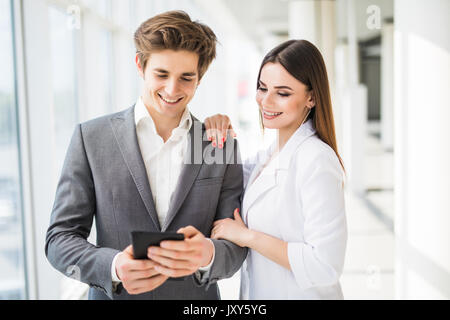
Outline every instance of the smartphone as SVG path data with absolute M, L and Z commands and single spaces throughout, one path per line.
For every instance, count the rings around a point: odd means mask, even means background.
M 131 239 L 133 250 L 133 255 L 135 259 L 148 259 L 147 253 L 148 247 L 153 246 L 159 246 L 160 242 L 166 240 L 176 240 L 180 241 L 184 240 L 184 234 L 171 232 L 159 232 L 137 231 L 131 231 Z

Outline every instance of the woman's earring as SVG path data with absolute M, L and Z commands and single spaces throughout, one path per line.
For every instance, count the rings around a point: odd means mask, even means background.
M 307 119 L 311 111 L 312 110 L 308 107 L 307 106 L 308 111 L 306 115 L 301 124 L 302 126 L 303 124 Z

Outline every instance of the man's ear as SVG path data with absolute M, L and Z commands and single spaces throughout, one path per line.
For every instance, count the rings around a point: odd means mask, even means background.
M 136 66 L 138 70 L 139 75 L 143 78 L 144 78 L 144 71 L 141 64 L 139 57 L 139 56 L 137 53 L 135 59 Z

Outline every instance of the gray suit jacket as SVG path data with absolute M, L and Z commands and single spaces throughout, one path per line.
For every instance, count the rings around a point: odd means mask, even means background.
M 203 141 L 204 126 L 195 117 L 190 131 L 187 156 L 192 164 L 184 164 L 163 226 L 159 225 L 150 187 L 137 139 L 133 106 L 127 110 L 79 124 L 76 128 L 69 146 L 57 189 L 49 227 L 46 236 L 45 253 L 50 263 L 58 270 L 68 276 L 76 275 L 79 280 L 90 285 L 89 299 L 220 299 L 217 280 L 230 277 L 239 269 L 248 251 L 226 240 L 213 240 L 215 248 L 215 259 L 210 271 L 201 277 L 194 275 L 185 277 L 180 281 L 170 279 L 154 290 L 140 295 L 129 295 L 122 285 L 112 287 L 111 268 L 113 257 L 131 243 L 130 232 L 136 230 L 176 232 L 179 228 L 192 225 L 209 238 L 214 220 L 232 217 L 234 209 L 240 207 L 243 188 L 242 167 L 237 142 L 229 138 L 222 152 L 223 161 L 206 162 L 203 153 L 213 155 L 221 150 L 212 150 L 210 141 Z M 97 244 L 93 245 L 87 241 L 95 217 Z M 199 128 L 202 135 L 193 133 Z

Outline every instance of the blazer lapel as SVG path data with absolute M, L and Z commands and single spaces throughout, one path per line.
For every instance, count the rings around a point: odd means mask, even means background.
M 273 143 L 267 151 L 259 160 L 250 177 L 245 190 L 245 195 L 243 199 L 243 215 L 246 222 L 248 211 L 251 206 L 265 193 L 277 185 L 281 181 L 278 181 L 281 176 L 279 171 L 288 171 L 293 154 L 302 143 L 308 138 L 316 133 L 311 120 L 309 120 L 298 128 L 277 156 L 275 156 L 265 170 L 258 176 L 258 173 L 263 165 L 267 162 L 271 154 L 275 151 L 276 143 Z
M 191 115 L 192 119 L 192 125 L 188 134 L 188 143 L 182 167 L 176 188 L 171 197 L 168 211 L 161 231 L 166 231 L 172 221 L 178 212 L 200 171 L 203 161 L 203 157 L 196 157 L 196 149 L 199 143 L 201 146 L 202 156 L 204 148 L 211 142 L 207 141 L 203 141 L 203 124 Z
M 121 113 L 111 119 L 111 123 L 115 137 L 122 155 L 147 210 L 147 211 L 158 230 L 161 230 L 148 179 L 147 174 L 139 146 L 137 138 L 134 114 L 134 106 Z
M 252 184 L 248 184 L 245 193 L 242 206 L 243 210 L 243 218 L 246 223 L 247 221 L 248 211 L 255 202 L 267 192 L 273 188 L 277 185 L 276 180 L 276 170 L 269 170 L 269 172 L 264 171 L 254 180 Z

